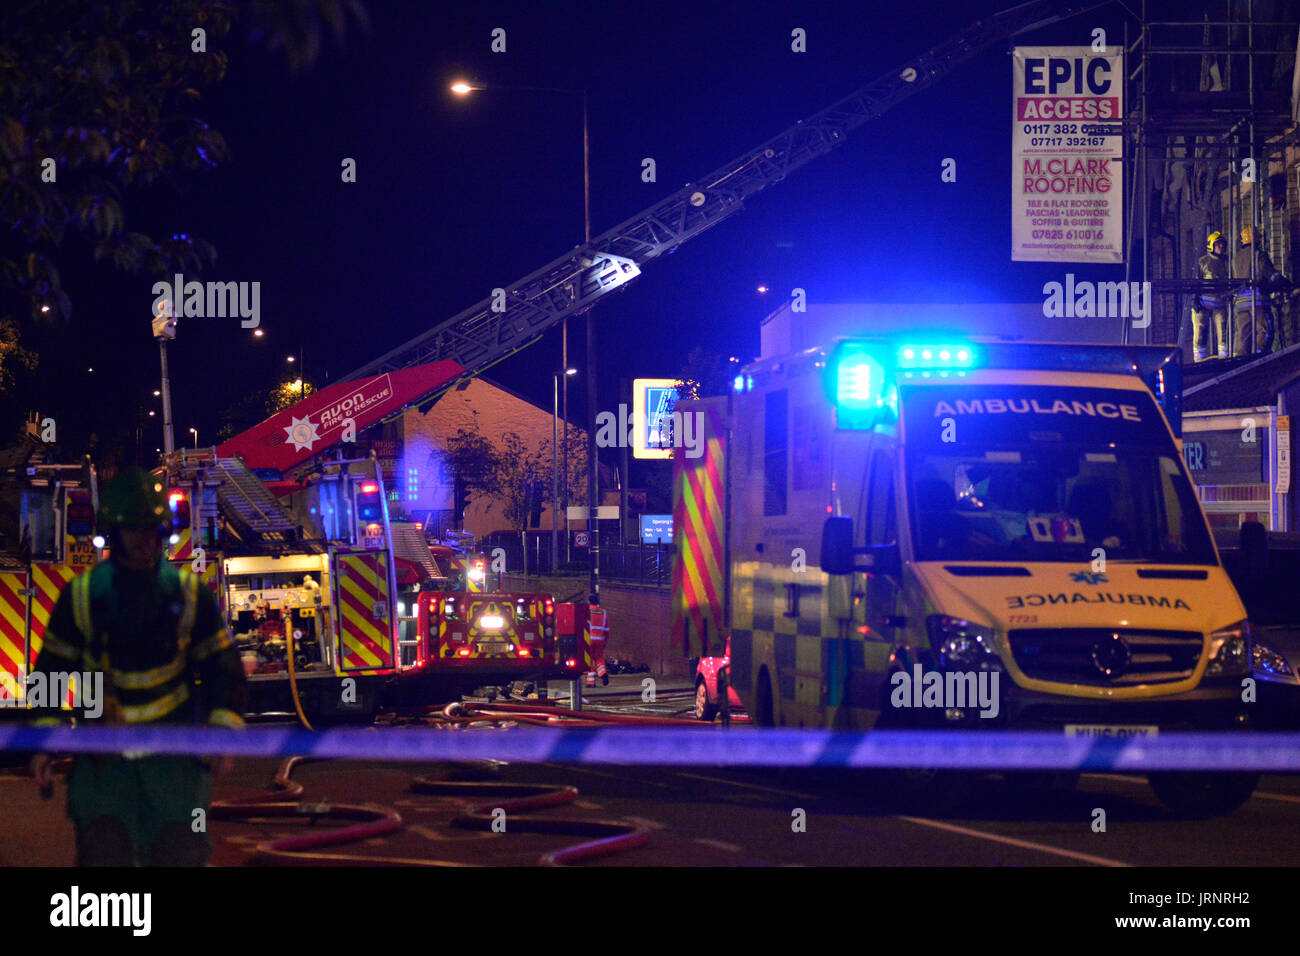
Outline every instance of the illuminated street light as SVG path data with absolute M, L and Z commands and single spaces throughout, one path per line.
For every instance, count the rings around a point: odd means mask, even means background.
M 757 288 L 757 292 L 761 294 L 765 294 L 770 290 L 768 286 L 764 285 L 759 285 Z
M 450 87 L 451 92 L 461 96 L 467 95 L 471 92 L 482 88 L 476 87 L 464 81 L 456 81 Z
M 259 328 L 253 332 L 254 337 L 262 337 L 265 331 Z

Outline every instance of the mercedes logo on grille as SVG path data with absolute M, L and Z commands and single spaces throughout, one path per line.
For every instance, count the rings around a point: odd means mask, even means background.
M 1128 646 L 1119 634 L 1112 634 L 1092 644 L 1091 659 L 1100 674 L 1108 679 L 1120 676 L 1127 668 L 1131 660 L 1131 653 Z

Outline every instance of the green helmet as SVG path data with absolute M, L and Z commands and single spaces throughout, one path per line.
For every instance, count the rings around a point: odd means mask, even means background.
M 99 519 L 103 529 L 114 527 L 150 527 L 165 528 L 169 523 L 168 507 L 162 481 L 142 469 L 132 468 L 123 471 L 107 483 L 101 493 Z

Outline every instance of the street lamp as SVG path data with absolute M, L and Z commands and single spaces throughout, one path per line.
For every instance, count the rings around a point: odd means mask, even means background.
M 196 428 L 190 427 L 188 431 L 194 435 L 194 448 L 197 452 L 198 444 L 198 432 Z

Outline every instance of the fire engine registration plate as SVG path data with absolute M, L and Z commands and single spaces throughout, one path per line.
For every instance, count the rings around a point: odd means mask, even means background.
M 484 655 L 499 656 L 505 654 L 507 649 L 507 643 L 504 641 L 480 641 L 477 646 L 480 653 Z
M 1158 735 L 1158 727 L 1151 725 L 1103 725 L 1081 724 L 1069 724 L 1064 727 L 1066 736 L 1075 737 L 1112 737 L 1116 738 L 1137 737 L 1154 737 Z

